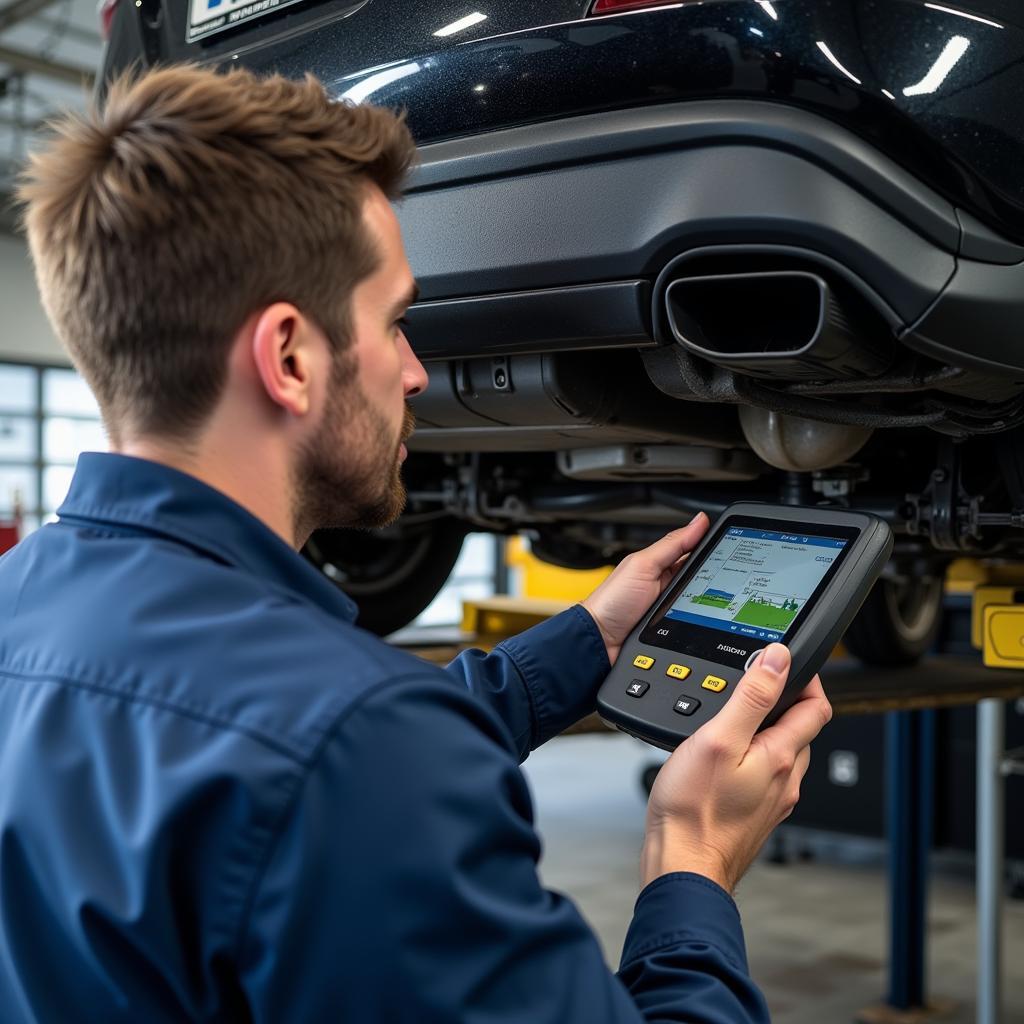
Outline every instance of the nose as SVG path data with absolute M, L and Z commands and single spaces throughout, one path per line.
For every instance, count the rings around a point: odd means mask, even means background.
M 421 393 L 426 390 L 428 382 L 427 372 L 413 351 L 407 340 L 403 334 L 401 341 L 403 348 L 403 364 L 402 377 L 405 398 L 409 398 Z

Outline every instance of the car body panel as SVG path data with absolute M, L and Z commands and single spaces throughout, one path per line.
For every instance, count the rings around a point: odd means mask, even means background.
M 553 162 L 524 168 L 518 174 L 483 176 L 467 185 L 455 167 L 460 159 L 437 153 L 448 181 L 425 189 L 415 183 L 399 211 L 411 262 L 427 299 L 658 274 L 670 257 L 695 246 L 736 242 L 805 246 L 844 263 L 884 296 L 903 324 L 922 314 L 953 274 L 959 231 L 953 207 L 915 182 L 886 206 L 865 194 L 871 160 L 877 163 L 872 178 L 895 192 L 899 169 L 871 153 L 858 163 L 853 138 L 829 168 L 822 152 L 831 125 L 812 115 L 766 105 L 719 102 L 658 109 L 662 125 L 672 112 L 701 121 L 702 145 L 648 141 L 643 133 L 634 130 L 630 148 L 600 159 Z M 771 140 L 746 126 L 763 124 L 762 116 L 809 140 L 820 152 L 809 154 Z M 604 122 L 616 116 L 591 116 L 588 126 L 598 140 L 607 130 Z M 507 133 L 520 135 L 519 162 L 532 148 L 529 128 Z M 443 144 L 424 148 L 425 171 L 432 172 L 435 152 L 456 144 Z M 910 224 L 912 205 L 904 196 L 916 195 L 924 227 Z M 729 125 L 715 139 L 714 121 Z
M 343 0 L 298 5 L 203 42 L 185 44 L 186 5 L 165 0 L 150 49 L 158 59 L 240 60 L 255 70 L 309 71 L 321 78 L 334 95 L 405 108 L 417 141 L 424 143 L 597 111 L 712 98 L 756 98 L 796 106 L 834 120 L 875 145 L 919 178 L 1005 235 L 1024 242 L 1024 118 L 1023 14 L 1017 4 L 988 0 L 940 5 L 921 0 L 710 0 L 589 18 L 584 0 L 493 0 L 486 20 L 455 36 L 437 37 L 435 31 L 465 14 L 465 5 L 447 0 Z M 106 63 L 109 73 L 141 49 L 127 22 L 144 17 L 160 0 L 144 0 L 142 8 L 121 5 Z

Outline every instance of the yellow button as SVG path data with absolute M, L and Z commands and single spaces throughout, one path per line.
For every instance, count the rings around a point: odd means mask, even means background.
M 715 692 L 721 692 L 728 685 L 725 679 L 711 675 L 705 677 L 701 687 Z
M 640 654 L 635 657 L 633 662 L 633 666 L 645 670 L 650 668 L 655 663 L 655 659 L 649 656 Z
M 670 676 L 677 679 L 684 679 L 691 673 L 691 669 L 686 666 L 678 664 L 671 664 L 666 671 L 666 675 Z

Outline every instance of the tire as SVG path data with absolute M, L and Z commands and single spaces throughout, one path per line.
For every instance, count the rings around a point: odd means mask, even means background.
M 459 521 L 445 519 L 413 527 L 398 525 L 381 531 L 367 531 L 340 529 L 316 531 L 303 550 L 304 556 L 359 605 L 358 625 L 383 637 L 409 624 L 426 608 L 445 584 L 460 554 L 467 530 Z
M 942 576 L 909 574 L 896 579 L 882 578 L 876 583 L 847 632 L 844 641 L 849 651 L 865 665 L 883 667 L 904 667 L 916 664 L 933 645 L 941 622 L 944 580 Z

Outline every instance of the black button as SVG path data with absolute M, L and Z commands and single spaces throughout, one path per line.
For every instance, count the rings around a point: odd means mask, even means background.
M 649 683 L 642 680 L 634 680 L 628 687 L 626 692 L 630 695 L 638 698 L 643 696 L 649 688 Z
M 678 698 L 674 705 L 674 711 L 680 714 L 688 716 L 693 714 L 700 706 L 701 702 L 694 698 L 690 697 Z

